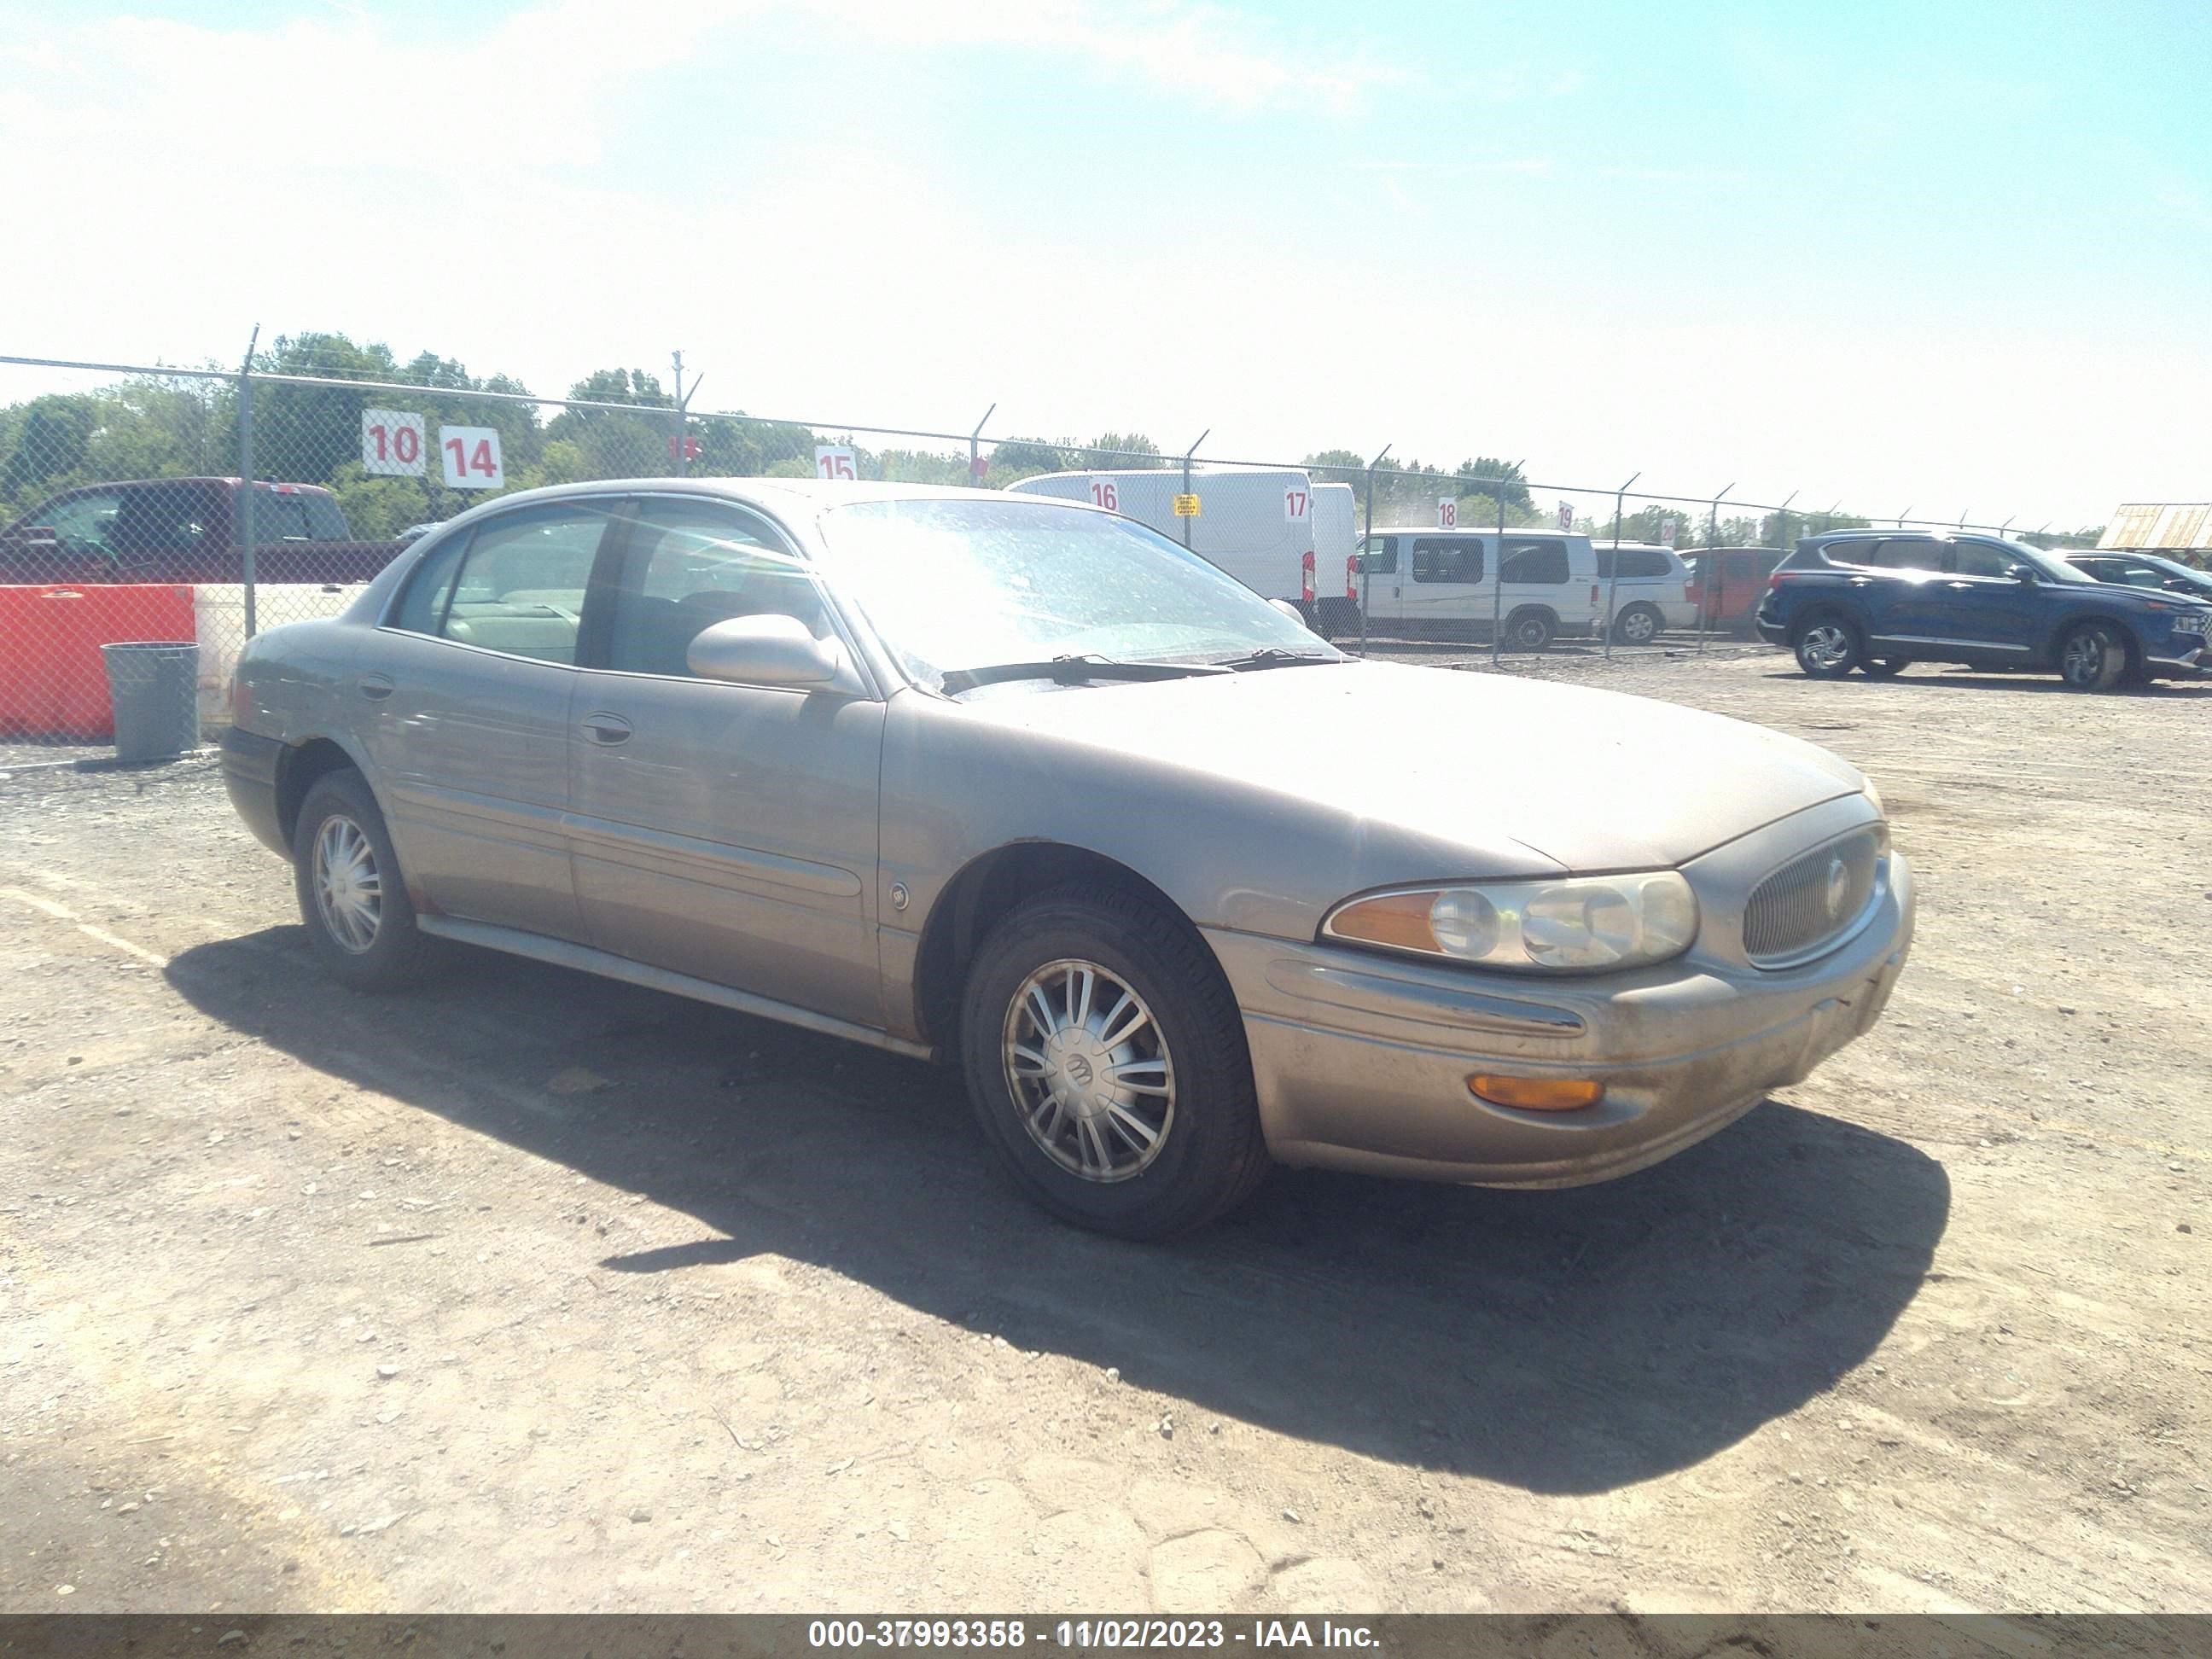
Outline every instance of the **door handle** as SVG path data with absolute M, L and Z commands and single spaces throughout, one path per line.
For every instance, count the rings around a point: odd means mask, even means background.
M 395 690 L 394 682 L 388 677 L 380 673 L 362 675 L 356 683 L 356 688 L 362 696 L 372 701 L 380 702 L 390 697 Z
M 1971 582 L 1961 580 L 1952 580 L 1943 584 L 1947 588 L 1955 591 L 1969 591 L 1972 586 Z
M 594 742 L 604 746 L 618 744 L 627 740 L 632 734 L 633 729 L 629 722 L 617 715 L 605 713 L 594 713 L 585 717 L 582 722 L 583 728 Z

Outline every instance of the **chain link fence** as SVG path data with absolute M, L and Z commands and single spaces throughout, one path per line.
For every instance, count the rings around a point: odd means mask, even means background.
M 1741 631 L 1768 565 L 1800 535 L 1869 522 L 1842 513 L 1636 489 L 1532 482 L 1520 465 L 1486 459 L 1445 469 L 1328 450 L 1286 462 L 1159 453 L 1142 440 L 1107 434 L 1088 442 L 982 436 L 990 415 L 968 432 L 915 430 L 705 411 L 683 387 L 615 370 L 579 385 L 597 396 L 542 398 L 505 380 L 477 381 L 436 359 L 374 379 L 292 353 L 284 373 L 0 358 L 0 736 L 19 742 L 101 743 L 113 728 L 101 646 L 121 641 L 196 642 L 201 728 L 220 726 L 230 669 L 244 641 L 266 627 L 339 612 L 419 534 L 486 498 L 546 484 L 666 477 L 799 477 L 1041 489 L 1132 510 L 1110 485 L 1041 476 L 1162 474 L 1158 528 L 1206 552 L 1183 507 L 1214 500 L 1216 536 L 1230 473 L 1278 473 L 1303 555 L 1252 584 L 1303 607 L 1317 629 L 1362 650 L 1462 641 L 1499 653 L 1581 640 L 1605 651 Z

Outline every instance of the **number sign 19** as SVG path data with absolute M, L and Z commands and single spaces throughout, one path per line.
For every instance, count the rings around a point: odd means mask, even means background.
M 498 489 L 505 487 L 499 432 L 495 428 L 441 425 L 439 434 L 445 482 L 448 488 L 465 489 Z
M 818 476 L 824 479 L 852 481 L 857 479 L 857 453 L 848 446 L 817 446 L 815 452 Z
M 1285 518 L 1288 522 L 1297 522 L 1308 519 L 1310 504 L 1310 491 L 1307 486 L 1286 488 L 1285 495 Z
M 366 408 L 362 414 L 362 459 L 364 471 L 372 475 L 398 476 L 422 476 L 426 471 L 425 419 L 421 414 Z

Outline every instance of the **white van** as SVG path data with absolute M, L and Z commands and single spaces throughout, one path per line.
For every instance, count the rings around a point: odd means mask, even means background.
M 1697 608 L 1686 595 L 1691 571 L 1674 549 L 1656 543 L 1595 541 L 1595 568 L 1602 592 L 1601 616 L 1610 613 L 1614 640 L 1629 644 L 1650 644 L 1662 629 L 1692 629 L 1697 625 Z
M 1542 650 L 1558 636 L 1589 637 L 1600 624 L 1600 591 L 1592 544 L 1587 536 L 1531 529 L 1455 530 L 1378 528 L 1364 539 L 1358 580 L 1366 599 L 1370 627 L 1382 631 L 1489 641 L 1494 618 L 1504 645 L 1517 650 Z
M 1341 638 L 1358 632 L 1358 508 L 1354 488 L 1346 483 L 1316 483 L 1312 487 L 1313 538 L 1316 562 L 1316 597 L 1309 615 L 1310 624 L 1326 637 Z
M 1343 593 L 1347 559 L 1354 555 L 1350 485 L 1314 486 L 1303 469 L 1197 467 L 1190 473 L 1189 491 L 1199 497 L 1200 514 L 1183 519 L 1174 514 L 1175 498 L 1185 486 L 1178 466 L 1151 470 L 1062 472 L 1029 477 L 1009 486 L 1010 491 L 1083 501 L 1125 515 L 1188 547 L 1262 596 L 1297 605 L 1311 623 L 1318 615 L 1317 595 Z M 1317 521 L 1324 516 L 1333 527 L 1341 514 L 1343 528 L 1328 530 L 1335 568 L 1333 582 L 1316 552 Z

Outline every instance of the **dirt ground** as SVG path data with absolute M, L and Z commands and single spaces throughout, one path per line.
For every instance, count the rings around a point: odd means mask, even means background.
M 1828 744 L 1876 777 L 1923 886 L 1918 945 L 1885 1023 L 1712 1141 L 1626 1181 L 1567 1193 L 1497 1193 L 1283 1172 L 1233 1220 L 1171 1248 L 1126 1247 L 1043 1219 L 994 1175 L 951 1073 L 675 999 L 504 957 L 465 954 L 435 987 L 386 1000 L 349 996 L 313 974 L 283 868 L 238 829 L 207 761 L 138 772 L 18 771 L 0 782 L 0 1607 L 9 1610 L 2201 1610 L 2212 1607 L 2212 1327 L 2205 1291 L 2212 1040 L 2212 686 L 2105 697 L 1919 668 L 1893 682 L 1808 683 L 1777 654 L 1744 651 L 1519 665 L 1753 718 Z

